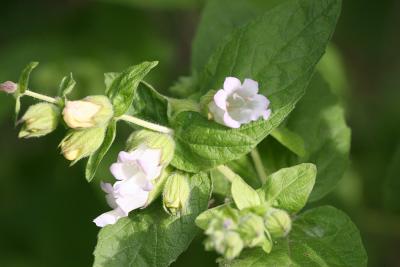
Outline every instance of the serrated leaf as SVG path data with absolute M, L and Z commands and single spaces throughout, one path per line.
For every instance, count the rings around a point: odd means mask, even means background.
M 250 151 L 275 128 L 279 125 L 292 110 L 297 102 L 302 96 L 308 83 L 312 76 L 314 67 L 322 55 L 327 44 L 333 32 L 340 10 L 340 0 L 292 0 L 278 6 L 268 12 L 262 17 L 235 31 L 233 35 L 225 42 L 211 58 L 203 75 L 200 83 L 204 92 L 221 87 L 226 76 L 234 76 L 242 79 L 249 78 L 257 80 L 261 86 L 261 92 L 266 94 L 271 101 L 272 116 L 266 121 L 260 120 L 243 126 L 239 129 L 231 129 L 209 121 L 198 114 L 191 112 L 184 112 L 179 114 L 173 124 L 177 145 L 175 157 L 172 163 L 177 168 L 187 171 L 194 172 L 210 169 L 216 166 L 239 158 Z
M 255 206 L 259 206 L 261 203 L 260 198 L 256 190 L 255 190 L 251 187 L 245 182 L 243 180 L 240 176 L 236 175 L 232 181 L 231 190 L 232 197 L 237 207 L 241 210 L 247 208 L 249 208 Z
M 88 182 L 91 182 L 94 177 L 99 166 L 102 160 L 110 148 L 116 136 L 116 121 L 111 121 L 106 130 L 105 137 L 101 146 L 100 147 L 95 153 L 90 156 L 86 165 L 85 174 L 86 178 Z
M 279 239 L 274 245 L 270 254 L 266 253 L 260 248 L 243 251 L 239 258 L 229 263 L 221 263 L 221 266 L 238 267 L 250 266 L 255 267 L 277 266 L 304 267 L 319 267 L 323 266 L 330 267 L 363 267 L 367 266 L 367 257 L 366 252 L 363 246 L 359 231 L 348 216 L 342 212 L 332 207 L 326 206 L 322 206 L 305 212 L 295 219 L 292 229 L 288 237 L 283 239 Z
M 155 61 L 153 62 L 144 62 L 138 65 L 133 66 L 121 73 L 116 77 L 112 81 L 112 82 L 107 91 L 107 95 L 110 99 L 113 104 L 114 108 L 114 115 L 117 117 L 125 114 L 132 104 L 133 98 L 136 90 L 140 83 L 143 79 L 150 71 L 153 68 L 159 63 Z
M 25 92 L 28 88 L 29 81 L 30 75 L 33 69 L 37 67 L 39 63 L 37 62 L 30 62 L 24 69 L 21 74 L 19 78 L 17 89 L 14 95 L 16 99 L 15 106 L 15 112 L 14 114 L 15 118 L 15 122 L 17 122 L 19 115 L 21 105 L 20 98 Z
M 315 165 L 311 164 L 302 164 L 288 168 L 284 168 L 274 173 L 268 177 L 266 182 L 261 189 L 257 190 L 259 193 L 261 198 L 267 203 L 273 206 L 287 211 L 291 213 L 295 213 L 301 210 L 305 205 L 314 185 L 317 172 Z
M 298 104 L 295 109 L 284 123 L 284 127 L 301 137 L 304 142 L 305 149 L 307 153 L 303 157 L 299 157 L 275 145 L 268 139 L 261 144 L 262 156 L 264 160 L 264 164 L 268 170 L 273 171 L 285 167 L 304 162 L 314 163 L 317 167 L 318 171 L 316 182 L 312 193 L 310 197 L 311 202 L 317 200 L 329 193 L 335 185 L 342 177 L 348 164 L 351 136 L 351 132 L 346 123 L 344 110 L 337 97 L 330 90 L 328 85 L 319 74 L 316 74 L 311 82 L 306 94 Z
M 155 203 L 143 210 L 132 212 L 129 217 L 119 220 L 117 224 L 105 227 L 100 232 L 98 238 L 98 243 L 94 252 L 95 258 L 94 267 L 134 267 L 138 266 L 143 267 L 162 267 L 169 266 L 182 252 L 186 250 L 192 240 L 199 231 L 194 222 L 196 217 L 207 208 L 209 198 L 211 189 L 211 183 L 209 177 L 203 173 L 192 175 L 190 180 L 191 186 L 191 193 L 189 203 L 181 216 L 170 216 L 164 212 L 159 202 Z
M 64 77 L 61 82 L 59 88 L 59 95 L 63 97 L 65 97 L 72 92 L 72 91 L 76 84 L 75 79 L 74 81 L 73 76 L 71 72 L 70 75 Z

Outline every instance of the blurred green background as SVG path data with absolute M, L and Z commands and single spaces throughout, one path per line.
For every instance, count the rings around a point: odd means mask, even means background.
M 77 82 L 75 98 L 103 92 L 103 72 L 118 71 L 144 60 L 160 60 L 160 66 L 149 75 L 149 81 L 164 93 L 180 75 L 190 75 L 190 51 L 203 0 L 142 0 L 92 1 L 78 0 L 40 1 L 6 0 L 1 2 L 0 29 L 0 81 L 15 80 L 26 63 L 36 59 L 42 63 L 33 73 L 30 87 L 39 92 L 55 95 L 60 79 L 72 71 Z M 352 129 L 351 166 L 333 193 L 318 203 L 335 205 L 348 213 L 360 229 L 369 257 L 369 266 L 400 266 L 400 50 L 400 0 L 344 0 L 342 15 L 333 42 L 340 53 L 346 73 L 346 80 L 340 81 L 343 86 L 343 101 L 347 108 L 348 122 Z M 95 183 L 89 185 L 84 178 L 83 163 L 68 169 L 68 163 L 59 153 L 57 146 L 64 133 L 61 128 L 46 138 L 31 140 L 19 140 L 12 120 L 13 98 L 1 93 L 0 103 L 0 267 L 25 267 L 48 266 L 71 267 L 90 266 L 98 229 L 91 220 L 107 208 L 103 195 L 98 188 L 98 181 L 110 179 L 107 168 L 121 148 L 130 129 L 121 125 L 117 142 L 103 164 Z M 214 266 L 215 255 L 203 252 L 200 236 L 173 266 Z M 32 102 L 24 98 L 25 107 Z

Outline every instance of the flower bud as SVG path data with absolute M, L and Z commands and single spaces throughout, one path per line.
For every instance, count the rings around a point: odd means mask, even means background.
M 249 247 L 262 246 L 266 238 L 264 232 L 264 223 L 263 218 L 252 213 L 242 214 L 239 220 L 238 229 L 242 238 L 244 242 L 245 246 Z
M 169 214 L 174 215 L 178 215 L 185 209 L 190 197 L 190 190 L 189 179 L 186 175 L 179 173 L 172 173 L 167 179 L 166 183 L 164 187 L 163 196 L 163 207 Z
M 88 96 L 82 100 L 74 101 L 67 101 L 65 107 L 63 111 L 64 120 L 69 127 L 74 129 L 85 128 L 100 127 L 106 125 L 113 116 L 113 107 L 107 96 L 98 96 Z
M 241 252 L 244 247 L 243 241 L 238 233 L 234 231 L 228 230 L 222 230 L 212 231 L 207 230 L 206 233 L 208 237 L 205 242 L 205 250 L 214 250 L 225 257 L 226 259 L 231 260 L 238 256 Z
M 56 106 L 52 104 L 46 103 L 41 103 L 31 106 L 30 106 L 22 118 L 23 125 L 19 135 L 20 138 L 25 138 L 38 137 L 43 136 L 51 132 L 56 129 L 58 123 L 58 119 L 60 114 L 60 109 Z
M 127 150 L 130 151 L 137 149 L 140 145 L 144 144 L 148 147 L 154 149 L 161 149 L 162 153 L 161 154 L 161 159 L 160 163 L 165 166 L 169 164 L 172 159 L 174 155 L 175 146 L 175 142 L 171 136 L 167 134 L 159 133 L 147 130 L 140 130 L 132 133 L 127 141 Z
M 5 93 L 11 94 L 15 92 L 16 92 L 16 91 L 18 87 L 19 86 L 15 83 L 10 81 L 7 81 L 1 84 L 0 85 L 0 91 L 7 92 Z
M 72 164 L 85 157 L 87 157 L 94 153 L 101 145 L 104 139 L 105 135 L 105 128 L 91 128 L 84 130 L 74 130 L 69 132 L 65 138 L 61 141 L 60 145 L 62 153 L 67 160 L 73 161 Z
M 283 237 L 285 236 L 290 232 L 292 223 L 289 215 L 286 211 L 278 209 L 272 208 L 271 209 L 267 211 L 264 218 L 265 226 L 269 233 L 274 237 Z

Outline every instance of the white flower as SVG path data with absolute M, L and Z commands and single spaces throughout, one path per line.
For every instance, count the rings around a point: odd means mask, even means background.
M 258 83 L 251 79 L 245 79 L 243 84 L 236 77 L 226 77 L 224 84 L 223 89 L 218 90 L 214 96 L 213 100 L 209 105 L 209 109 L 212 114 L 214 119 L 216 122 L 231 128 L 238 128 L 242 125 L 257 120 L 262 117 L 265 121 L 269 118 L 271 111 L 269 108 L 269 100 L 264 95 L 258 94 Z
M 102 227 L 107 225 L 116 223 L 120 218 L 128 216 L 129 212 L 135 209 L 141 208 L 146 205 L 150 192 L 153 188 L 152 181 L 160 176 L 162 168 L 160 163 L 161 157 L 161 150 L 157 149 L 151 149 L 144 145 L 142 145 L 132 152 L 120 152 L 117 163 L 112 164 L 110 170 L 114 176 L 118 181 L 113 185 L 106 183 L 101 184 L 103 191 L 107 193 L 106 198 L 108 205 L 114 209 L 101 215 L 94 220 L 97 226 Z

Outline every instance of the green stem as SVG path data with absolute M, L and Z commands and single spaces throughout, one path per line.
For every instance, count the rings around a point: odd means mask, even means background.
M 156 124 L 128 115 L 123 115 L 119 117 L 118 120 L 121 120 L 129 122 L 148 129 L 162 133 L 169 134 L 173 134 L 173 130 L 169 128 Z
M 251 156 L 253 160 L 256 170 L 257 173 L 262 184 L 265 184 L 266 180 L 267 182 L 267 177 L 264 166 L 261 159 L 260 155 L 256 147 L 251 152 Z
M 121 120 L 129 122 L 148 129 L 162 133 L 171 134 L 173 134 L 173 130 L 169 128 L 156 124 L 147 121 L 128 115 L 123 115 L 118 118 L 118 120 Z M 57 99 L 55 98 L 44 95 L 28 90 L 26 90 L 24 94 L 24 95 L 28 96 L 44 101 L 55 104 L 57 103 Z
M 26 90 L 24 94 L 25 95 L 38 99 L 44 101 L 55 104 L 56 102 L 57 104 L 57 100 L 54 98 L 44 95 L 27 90 Z
M 230 182 L 234 182 L 233 181 L 237 175 L 235 172 L 234 172 L 228 167 L 224 165 L 221 165 L 217 167 L 217 170 L 224 175 L 226 179 Z

